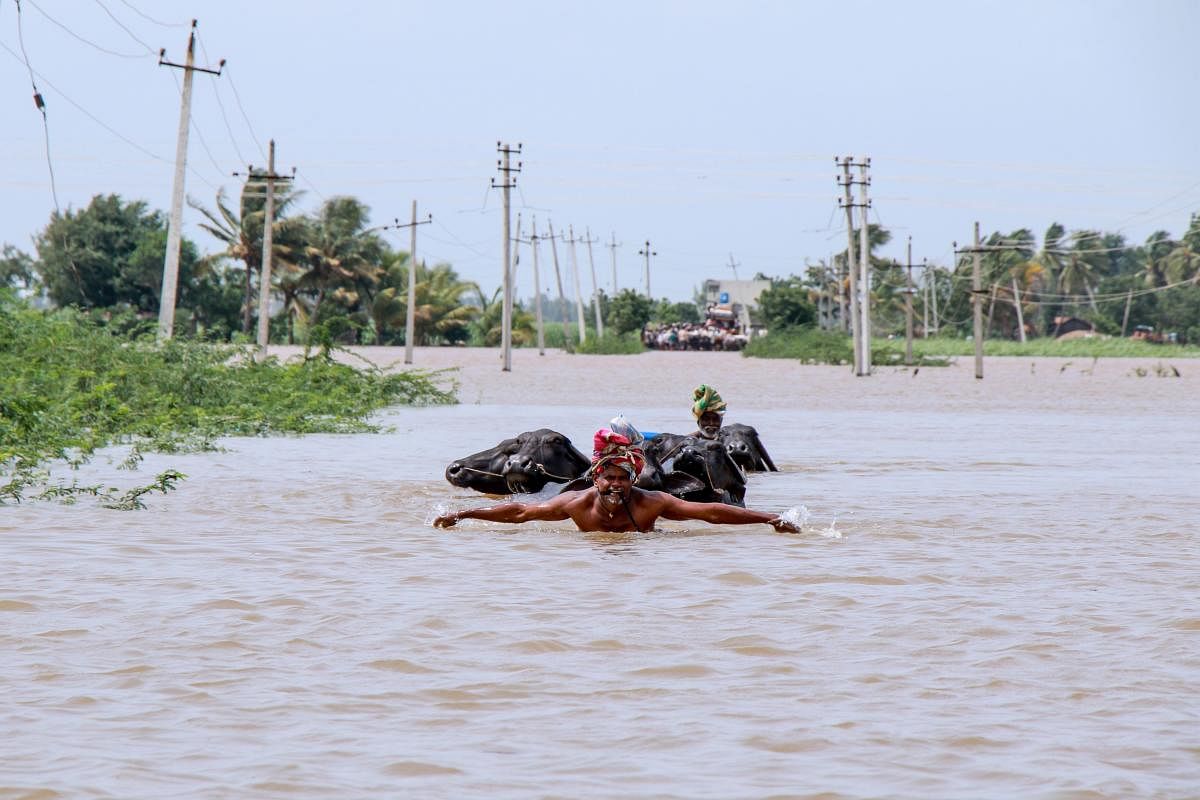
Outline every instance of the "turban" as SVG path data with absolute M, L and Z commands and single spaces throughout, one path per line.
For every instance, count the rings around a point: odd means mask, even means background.
M 693 390 L 693 398 L 692 413 L 697 419 L 706 412 L 711 412 L 724 415 L 726 408 L 726 404 L 715 389 L 709 385 L 702 384 Z
M 605 428 L 597 431 L 594 436 L 594 448 L 589 475 L 593 476 L 605 467 L 611 465 L 622 467 L 630 474 L 631 479 L 636 479 L 645 465 L 645 456 L 641 449 L 633 445 L 626 436 Z

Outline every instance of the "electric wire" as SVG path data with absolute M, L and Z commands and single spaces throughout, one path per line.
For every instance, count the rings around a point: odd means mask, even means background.
M 231 70 L 226 65 L 225 73 L 229 80 L 230 86 L 233 91 L 238 107 L 254 142 L 265 162 L 269 160 L 267 155 L 258 136 L 255 132 L 242 102 Z
M 239 163 L 249 163 L 242 154 L 228 118 L 224 104 L 222 100 L 218 83 L 214 81 L 211 83 L 216 101 L 227 132 Z M 202 55 L 206 63 L 211 63 L 201 36 L 197 35 L 197 42 L 200 47 Z
M 24 63 L 29 73 L 34 95 L 35 104 L 42 116 L 46 159 L 50 181 L 52 196 L 55 207 L 56 213 L 61 213 L 57 192 L 56 181 L 50 144 L 48 120 L 44 99 L 38 88 L 35 76 L 35 72 L 31 64 L 24 42 L 23 36 L 22 13 L 20 0 L 14 0 L 17 12 L 17 27 L 19 44 Z M 16 56 L 8 46 L 4 45 L 5 49 Z
M 124 5 L 139 16 L 154 24 L 168 28 L 174 28 L 187 27 L 188 23 L 184 22 L 178 23 L 169 23 L 158 20 L 148 15 L 136 7 L 126 0 L 118 0 Z
M 153 152 L 128 138 L 98 118 L 63 92 L 43 75 L 34 71 L 44 84 L 53 90 L 61 97 L 94 122 L 127 144 L 153 159 L 168 164 L 174 163 L 172 161 Z M 18 55 L 4 43 L 0 42 L 1 47 L 20 60 Z
M 152 47 L 139 37 L 117 17 L 104 4 L 101 0 L 94 0 L 110 19 L 136 42 L 142 46 L 151 55 L 157 55 L 159 51 Z
M 319 190 L 315 184 L 303 173 L 299 170 L 295 170 L 295 174 L 320 198 L 323 203 L 328 201 L 329 198 Z
M 150 54 L 128 53 L 122 53 L 102 46 L 80 35 L 53 17 L 32 0 L 25 0 L 29 5 L 34 8 L 50 22 L 77 40 L 103 53 L 125 59 L 137 59 L 148 58 Z
M 208 145 L 206 140 L 196 121 L 195 115 L 189 115 L 189 126 L 191 131 L 195 133 L 202 147 L 218 176 L 224 176 L 227 172 L 221 168 Z M 178 77 L 172 70 L 172 76 L 175 82 L 178 92 L 182 95 L 182 87 Z

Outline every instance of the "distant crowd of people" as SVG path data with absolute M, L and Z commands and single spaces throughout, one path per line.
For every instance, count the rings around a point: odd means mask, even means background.
M 745 347 L 748 341 L 748 336 L 736 330 L 709 323 L 681 323 L 673 324 L 661 323 L 655 326 L 647 325 L 642 329 L 642 340 L 645 348 L 662 350 L 739 350 Z

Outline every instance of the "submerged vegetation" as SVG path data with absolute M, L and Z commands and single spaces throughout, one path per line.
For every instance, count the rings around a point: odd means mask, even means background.
M 793 328 L 751 340 L 743 351 L 744 355 L 752 357 L 797 359 L 806 364 L 852 364 L 854 359 L 852 338 L 843 334 L 807 328 Z M 904 343 L 891 340 L 872 340 L 871 363 L 876 366 L 898 365 L 904 362 Z M 920 366 L 946 366 L 949 362 L 944 353 L 923 352 L 914 347 L 914 364 Z
M 1006 340 L 984 340 L 984 354 L 990 357 L 1022 356 L 1026 357 L 1107 358 L 1191 358 L 1200 357 L 1200 347 L 1155 344 L 1143 341 L 1117 338 L 1093 337 L 1068 340 L 1044 338 L 1032 339 L 1025 343 Z M 752 340 L 742 352 L 751 357 L 797 359 L 806 364 L 851 364 L 853 360 L 851 336 L 841 333 L 802 328 L 785 330 Z M 953 357 L 971 357 L 975 353 L 972 339 L 941 337 L 913 340 L 913 363 L 918 366 L 945 366 Z M 904 362 L 904 339 L 872 339 L 872 363 L 876 366 L 900 365 Z
M 603 337 L 590 336 L 580 344 L 576 344 L 574 349 L 576 353 L 597 355 L 602 354 L 634 354 L 643 352 L 644 348 L 640 338 L 636 333 L 620 334 L 606 332 Z
M 114 444 L 133 444 L 126 466 L 136 466 L 142 451 L 179 452 L 214 449 L 217 437 L 280 433 L 361 432 L 378 430 L 368 417 L 388 405 L 453 403 L 454 395 L 436 384 L 436 375 L 423 372 L 385 373 L 374 367 L 359 368 L 336 362 L 328 345 L 310 352 L 299 362 L 256 361 L 250 348 L 173 340 L 157 345 L 148 331 L 150 325 L 127 316 L 104 320 L 73 309 L 44 313 L 0 292 L 0 458 L 0 504 L 25 498 L 68 499 L 81 495 L 103 496 L 114 507 L 136 508 L 147 491 L 168 491 L 183 475 L 171 469 L 159 475 L 152 484 L 120 494 L 94 486 L 50 485 L 47 464 L 61 460 L 74 467 L 86 462 L 96 450 Z

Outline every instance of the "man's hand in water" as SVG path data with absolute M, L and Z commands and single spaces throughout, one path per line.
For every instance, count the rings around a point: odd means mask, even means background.
M 801 533 L 801 528 L 793 523 L 786 520 L 781 517 L 777 517 L 767 522 L 778 532 L 797 533 Z
M 434 527 L 445 528 L 453 527 L 460 519 L 460 518 L 457 512 L 453 512 L 441 515 L 434 519 L 433 524 Z

